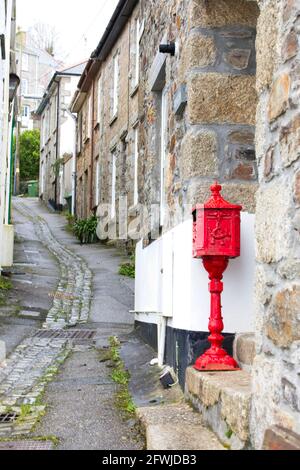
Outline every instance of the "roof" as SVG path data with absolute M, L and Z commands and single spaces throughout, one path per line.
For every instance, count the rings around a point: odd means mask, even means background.
M 45 108 L 48 102 L 51 95 L 51 90 L 54 83 L 57 82 L 57 78 L 63 77 L 80 76 L 85 68 L 86 62 L 81 63 L 62 70 L 60 71 L 56 71 L 53 76 L 41 101 L 38 107 L 38 108 L 34 114 L 38 116 L 39 115 L 41 115 Z
M 138 4 L 139 0 L 120 0 L 97 47 L 93 52 L 83 72 L 78 84 L 78 89 L 73 98 L 70 108 L 73 112 L 78 112 L 84 100 L 84 97 L 88 91 L 93 78 L 99 71 L 101 63 L 106 59 L 131 15 L 134 8 Z
M 59 73 L 69 74 L 76 75 L 81 75 L 86 65 L 87 61 L 87 60 L 80 63 L 69 66 L 66 68 L 59 70 Z

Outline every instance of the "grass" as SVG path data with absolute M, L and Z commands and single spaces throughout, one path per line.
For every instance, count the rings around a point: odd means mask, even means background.
M 114 399 L 116 407 L 120 410 L 125 420 L 135 415 L 136 408 L 130 393 L 129 390 L 130 373 L 126 370 L 125 365 L 120 356 L 120 343 L 117 337 L 114 336 L 109 338 L 110 347 L 106 350 L 102 350 L 100 353 L 100 362 L 111 362 L 112 368 L 110 376 L 115 383 L 119 385 L 118 390 L 115 395 Z

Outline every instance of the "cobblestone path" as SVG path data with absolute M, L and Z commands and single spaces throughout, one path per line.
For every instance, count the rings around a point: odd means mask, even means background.
M 29 337 L 18 346 L 8 359 L 5 367 L 0 369 L 0 437 L 7 437 L 13 435 L 21 435 L 29 433 L 46 407 L 42 406 L 41 398 L 47 384 L 54 377 L 57 372 L 59 367 L 65 360 L 71 350 L 71 346 L 68 340 L 64 339 L 42 339 L 33 337 Z
M 6 362 L 5 367 L 0 368 L 0 438 L 28 434 L 32 429 L 45 409 L 41 399 L 47 384 L 51 381 L 58 371 L 59 366 L 63 363 L 72 349 L 72 342 L 65 338 L 40 338 L 34 336 L 35 331 L 33 335 L 24 340 L 14 351 Z M 33 225 L 38 238 L 56 258 L 60 267 L 60 277 L 57 289 L 53 296 L 53 304 L 47 315 L 43 328 L 55 331 L 87 322 L 89 316 L 91 297 L 92 274 L 86 263 L 78 256 L 59 243 L 55 238 L 45 220 L 31 212 L 21 200 L 15 200 L 14 209 L 31 221 Z
M 57 259 L 61 272 L 60 280 L 54 298 L 52 308 L 49 310 L 46 321 L 43 327 L 51 329 L 61 329 L 67 326 L 74 326 L 79 323 L 84 323 L 88 321 L 91 298 L 92 273 L 84 261 L 78 256 L 59 243 L 52 234 L 50 228 L 43 218 L 33 215 L 21 201 L 15 201 L 14 208 L 32 221 L 35 227 L 36 233 L 39 239 Z

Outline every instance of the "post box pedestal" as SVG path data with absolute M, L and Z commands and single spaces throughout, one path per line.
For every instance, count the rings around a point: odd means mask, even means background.
M 223 274 L 227 267 L 230 259 L 240 256 L 240 216 L 241 206 L 232 204 L 223 199 L 220 193 L 222 188 L 217 182 L 211 188 L 212 194 L 210 198 L 205 204 L 197 205 L 193 210 L 193 257 L 202 259 L 204 267 L 208 273 L 210 281 L 209 286 L 211 297 L 211 308 L 209 322 L 209 327 L 210 335 L 208 339 L 211 344 L 211 346 L 196 362 L 194 367 L 198 370 L 239 370 L 238 364 L 222 347 L 224 338 L 221 334 L 224 328 L 221 308 L 221 294 L 223 290 Z
M 223 281 L 222 283 L 223 274 L 227 267 L 229 262 L 228 258 L 224 257 L 203 257 L 203 264 L 206 270 L 209 274 L 210 283 L 209 284 L 209 288 L 211 296 L 211 309 L 209 323 L 209 327 L 210 335 L 208 339 L 211 344 L 211 346 L 202 356 L 198 358 L 194 366 L 198 370 L 202 371 L 209 370 L 239 370 L 239 367 L 235 360 L 222 348 L 222 345 L 224 338 L 221 333 L 222 333 L 224 327 L 221 309 L 221 294 L 223 290 Z

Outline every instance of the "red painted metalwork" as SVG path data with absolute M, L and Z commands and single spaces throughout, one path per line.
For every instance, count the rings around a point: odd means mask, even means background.
M 208 273 L 210 281 L 209 285 L 209 289 L 211 296 L 211 307 L 209 323 L 210 336 L 208 338 L 211 346 L 202 356 L 198 358 L 194 366 L 198 370 L 239 370 L 237 362 L 222 348 L 224 338 L 221 334 L 224 328 L 221 308 L 221 294 L 223 290 L 223 284 L 222 279 L 230 258 L 234 258 L 240 256 L 240 212 L 243 206 L 231 204 L 223 199 L 220 193 L 222 188 L 217 182 L 211 188 L 212 194 L 211 198 L 204 204 L 196 206 L 193 210 L 193 254 L 194 258 L 202 258 L 204 267 Z

